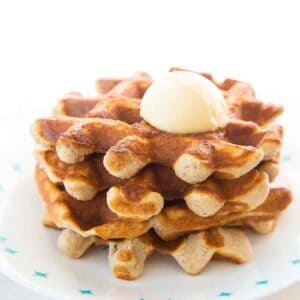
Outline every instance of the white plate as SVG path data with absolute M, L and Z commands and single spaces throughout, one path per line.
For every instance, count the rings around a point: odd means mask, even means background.
M 41 210 L 41 203 L 38 196 L 32 173 L 34 163 L 29 150 L 23 154 L 24 159 L 19 156 L 11 155 L 15 162 L 7 161 L 1 163 L 0 200 L 0 269 L 12 279 L 43 294 L 61 299 L 94 299 L 117 300 L 121 299 L 132 300 L 229 299 L 258 299 L 276 292 L 290 285 L 300 281 L 300 204 L 298 200 L 300 193 L 298 181 L 300 174 L 297 170 L 300 166 L 300 162 L 296 154 L 298 145 L 290 145 L 284 148 L 280 178 L 276 181 L 276 186 L 287 186 L 293 189 L 294 197 L 294 202 L 282 216 L 275 231 L 267 236 L 256 235 L 249 232 L 254 251 L 253 259 L 245 265 L 237 265 L 227 262 L 214 261 L 210 263 L 203 273 L 197 276 L 187 276 L 170 257 L 154 255 L 147 260 L 143 276 L 135 281 L 129 282 L 116 279 L 112 275 L 107 262 L 107 250 L 97 248 L 90 251 L 82 259 L 72 260 L 64 257 L 56 247 L 56 241 L 59 233 L 54 230 L 45 228 L 40 224 Z M 293 136 L 292 131 L 289 136 Z

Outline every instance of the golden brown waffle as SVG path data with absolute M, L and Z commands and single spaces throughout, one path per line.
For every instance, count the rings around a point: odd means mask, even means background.
M 120 79 L 99 79 L 96 84 L 99 96 L 95 97 L 83 97 L 80 93 L 70 94 L 60 100 L 54 110 L 54 115 L 57 116 L 90 117 L 97 117 L 121 120 L 130 124 L 132 123 L 139 122 L 141 119 L 139 114 L 140 100 L 147 88 L 151 85 L 152 81 L 149 75 L 145 73 L 139 72 L 130 78 Z
M 184 181 L 192 184 L 203 181 L 213 173 L 221 178 L 228 179 L 238 178 L 252 169 L 263 160 L 270 160 L 279 154 L 282 136 L 282 126 L 274 125 L 266 129 L 262 129 L 252 122 L 238 121 L 230 121 L 225 128 L 210 133 L 190 135 L 176 135 L 162 132 L 157 130 L 144 122 L 131 125 L 115 120 L 93 119 L 58 118 L 60 119 L 38 119 L 33 126 L 33 133 L 37 142 L 50 148 L 55 148 L 60 160 L 70 164 L 82 161 L 89 155 L 93 153 L 104 153 L 104 165 L 110 174 L 123 179 L 130 178 L 149 163 L 159 164 L 173 168 L 177 176 Z
M 117 97 L 121 95 L 130 98 L 142 98 L 144 94 L 147 89 L 152 83 L 151 77 L 148 73 L 144 72 L 136 72 L 134 75 L 128 78 L 122 78 L 118 79 L 112 78 L 113 79 L 106 78 L 97 80 L 96 85 L 97 90 L 99 95 L 104 95 L 109 97 L 112 96 L 112 97 L 117 96 Z
M 251 245 L 241 230 L 233 227 L 248 227 L 263 235 L 273 230 L 281 213 L 290 204 L 292 197 L 290 191 L 283 188 L 269 189 L 269 182 L 277 176 L 279 155 L 283 131 L 281 126 L 271 124 L 282 111 L 281 107 L 263 103 L 257 99 L 253 90 L 249 84 L 230 79 L 218 82 L 209 74 L 202 74 L 212 81 L 223 93 L 230 112 L 230 120 L 225 128 L 202 134 L 177 135 L 162 132 L 152 127 L 142 120 L 139 113 L 141 99 L 153 80 L 145 73 L 137 73 L 129 78 L 97 80 L 98 96 L 87 98 L 78 93 L 69 94 L 59 102 L 54 111 L 55 118 L 37 120 L 32 129 L 37 142 L 48 149 L 35 152 L 39 163 L 35 173 L 39 189 L 45 208 L 44 225 L 64 229 L 58 240 L 58 246 L 68 257 L 77 258 L 84 254 L 91 245 L 109 244 L 109 262 L 115 277 L 131 280 L 142 274 L 146 258 L 155 252 L 172 256 L 188 274 L 200 273 L 212 258 L 221 257 L 240 263 L 248 261 L 251 255 Z
M 130 280 L 137 278 L 142 274 L 146 258 L 155 251 L 160 254 L 173 256 L 185 272 L 189 274 L 199 274 L 212 258 L 222 258 L 231 260 L 237 263 L 244 263 L 248 261 L 251 256 L 252 250 L 248 240 L 242 231 L 218 227 L 190 234 L 173 241 L 165 241 L 161 239 L 152 231 L 134 239 L 116 240 L 107 241 L 94 236 L 87 237 L 83 237 L 77 233 L 68 229 L 64 229 L 60 235 L 58 241 L 58 247 L 65 255 L 73 259 L 81 257 L 93 245 L 103 245 L 107 244 L 109 247 L 109 260 L 112 271 L 116 277 L 123 279 Z M 255 220 L 251 221 L 254 229 L 260 233 L 267 233 L 273 230 L 277 219 L 265 221 Z M 246 226 L 240 221 L 232 225 L 237 226 Z
M 84 97 L 79 94 L 72 94 L 66 96 L 60 100 L 53 111 L 53 115 L 57 117 L 61 116 L 80 117 L 99 117 L 108 119 L 112 119 L 121 120 L 127 123 L 132 124 L 140 121 L 141 119 L 139 113 L 140 103 L 140 99 L 132 98 L 127 98 L 123 96 L 114 97 L 110 96 L 100 97 L 101 96 L 91 97 Z
M 149 230 L 149 222 L 137 222 L 133 220 L 125 220 L 121 219 L 108 208 L 106 202 L 106 196 L 105 192 L 99 194 L 93 199 L 89 201 L 79 201 L 73 198 L 67 193 L 59 187 L 50 182 L 45 173 L 40 168 L 36 168 L 36 178 L 40 195 L 45 205 L 45 207 L 49 220 L 54 223 L 57 228 L 69 228 L 79 233 L 83 236 L 98 236 L 104 239 L 121 238 L 132 238 L 141 235 Z
M 211 75 L 203 74 L 215 83 L 223 92 L 232 113 L 239 118 L 258 122 L 260 124 L 264 124 L 271 121 L 282 112 L 282 108 L 278 106 L 264 104 L 256 100 L 254 92 L 251 86 L 245 83 L 230 79 L 227 79 L 221 83 L 216 82 Z M 131 99 L 113 98 L 109 97 L 105 99 L 105 106 L 103 100 L 100 99 L 96 111 L 101 107 L 102 114 L 97 114 L 90 113 L 89 116 L 99 116 L 105 118 L 119 119 L 131 123 L 137 122 L 139 120 L 139 112 L 134 112 L 139 105 L 139 99 Z M 92 99 L 85 99 L 81 96 L 75 95 L 75 99 L 73 94 L 72 98 L 60 101 L 58 107 L 59 115 L 83 116 L 87 115 L 87 112 L 94 106 L 97 101 L 96 98 Z M 128 83 L 128 89 L 132 88 L 132 83 L 137 84 L 133 79 L 120 80 L 104 79 L 97 82 L 103 85 L 102 91 L 101 95 L 107 94 L 113 88 L 120 84 L 123 88 L 117 90 L 121 92 Z M 261 164 L 261 169 L 267 171 L 271 181 L 275 178 L 278 172 L 278 163 L 269 161 Z M 144 84 L 145 88 L 150 84 Z M 138 76 L 142 77 L 143 73 Z M 138 90 L 135 86 L 134 90 Z
M 219 84 L 210 75 L 204 74 L 222 90 L 232 113 L 232 122 L 224 129 L 213 133 L 198 135 L 175 135 L 163 133 L 157 130 L 143 122 L 130 126 L 120 122 L 106 122 L 102 119 L 81 120 L 75 119 L 38 120 L 34 127 L 34 135 L 39 142 L 50 147 L 56 146 L 60 159 L 68 163 L 73 163 L 84 160 L 85 156 L 94 152 L 104 153 L 109 150 L 105 157 L 105 166 L 112 175 L 122 178 L 129 178 L 150 162 L 172 166 L 179 177 L 190 184 L 203 181 L 212 173 L 216 171 L 223 178 L 235 178 L 243 175 L 253 168 L 264 156 L 264 160 L 270 160 L 278 155 L 281 142 L 282 129 L 277 125 L 269 129 L 262 129 L 254 124 L 240 121 L 233 121 L 237 118 L 251 120 L 263 125 L 271 121 L 282 112 L 282 107 L 263 104 L 256 99 L 254 92 L 250 85 L 229 78 Z M 138 73 L 131 78 L 120 80 L 105 79 L 98 81 L 98 87 L 101 91 L 98 105 L 88 113 L 86 112 L 97 102 L 97 98 L 89 99 L 78 99 L 81 95 L 75 94 L 71 98 L 60 101 L 55 115 L 95 116 L 114 119 L 124 120 L 130 124 L 140 120 L 139 111 L 133 112 L 139 108 L 139 99 L 152 82 L 148 74 Z M 98 112 L 100 108 L 102 114 L 93 114 L 92 110 Z M 223 162 L 232 162 L 228 166 Z M 249 145 L 257 149 L 249 149 Z M 128 96 L 137 98 L 127 98 Z
M 275 180 L 279 173 L 279 159 L 280 155 L 275 156 L 277 157 L 271 159 L 271 160 L 261 162 L 257 167 L 258 170 L 263 171 L 268 174 L 269 178 L 269 181 L 272 182 Z
M 97 117 L 111 119 L 121 120 L 130 124 L 138 122 L 141 120 L 139 112 L 140 105 L 140 101 L 148 87 L 152 84 L 152 80 L 149 74 L 142 72 L 138 72 L 131 77 L 120 80 L 108 79 L 99 79 L 96 84 L 98 92 L 102 100 L 97 103 L 89 112 L 84 115 L 87 117 Z M 63 102 L 59 102 L 63 105 Z
M 291 192 L 285 188 L 272 188 L 267 198 L 262 205 L 251 211 L 232 213 L 233 209 L 231 205 L 226 206 L 218 213 L 210 217 L 204 218 L 196 215 L 189 210 L 185 205 L 181 204 L 167 207 L 157 216 L 152 219 L 152 226 L 158 235 L 165 240 L 171 240 L 192 231 L 202 230 L 207 228 L 231 224 L 238 223 L 252 227 L 253 222 L 260 221 L 267 221 L 277 219 L 282 212 L 288 207 L 292 200 Z
M 83 97 L 82 93 L 76 92 L 66 94 L 61 100 L 60 99 L 54 108 L 53 111 L 53 116 L 57 117 L 61 116 L 80 117 L 85 117 L 87 113 L 95 107 L 99 102 L 103 102 L 103 101 L 100 96 L 90 97 Z
M 129 180 L 121 180 L 110 175 L 104 168 L 102 156 L 94 156 L 81 163 L 69 165 L 60 161 L 54 151 L 50 150 L 42 150 L 35 152 L 40 165 L 46 173 L 49 179 L 54 183 L 63 185 L 68 194 L 79 200 L 89 200 L 95 197 L 98 192 L 110 187 L 107 193 L 107 203 L 110 209 L 120 217 L 125 218 L 131 218 L 143 220 L 151 217 L 159 213 L 163 207 L 165 200 L 184 199 L 188 207 L 195 213 L 203 217 L 213 215 L 228 202 L 240 204 L 241 210 L 251 210 L 262 204 L 269 192 L 269 180 L 267 175 L 262 171 L 253 170 L 238 179 L 230 180 L 223 180 L 211 177 L 205 181 L 195 185 L 191 185 L 184 182 L 177 177 L 172 169 L 158 165 L 152 165 L 145 168 Z M 153 209 L 148 209 L 151 202 Z
M 61 234 L 58 240 L 58 246 L 67 257 L 77 258 L 84 254 L 89 247 L 93 244 L 109 244 L 109 263 L 113 273 L 116 277 L 127 280 L 131 280 L 140 276 L 143 271 L 146 258 L 151 255 L 154 251 L 160 254 L 172 256 L 186 273 L 194 275 L 200 273 L 212 258 L 223 258 L 238 263 L 245 263 L 251 258 L 252 250 L 249 240 L 241 230 L 225 228 L 216 228 L 191 234 L 187 236 L 174 241 L 168 242 L 161 240 L 155 233 L 150 232 L 140 237 L 130 240 L 126 239 L 122 241 L 106 241 L 100 240 L 94 237 L 84 238 L 74 232 L 65 229 Z
M 139 90 L 139 87 L 132 87 L 132 85 L 137 85 L 136 78 L 136 74 L 131 80 L 127 79 L 123 80 L 105 79 L 98 80 L 97 86 L 101 91 L 98 97 L 91 98 L 80 95 L 74 95 L 63 99 L 59 102 L 55 111 L 55 116 L 90 117 L 95 117 L 117 119 L 131 124 L 142 120 L 139 111 L 140 97 L 151 83 L 150 79 L 143 84 L 144 88 L 140 94 L 132 92 L 123 93 L 129 90 Z M 249 84 L 232 79 L 226 79 L 222 82 L 217 82 L 210 74 L 202 73 L 218 87 L 222 91 L 232 116 L 242 120 L 252 121 L 260 125 L 265 125 L 272 122 L 278 116 L 282 113 L 283 109 L 280 105 L 267 104 L 257 100 L 253 89 Z M 172 68 L 171 71 L 184 70 L 177 68 Z M 99 85 L 104 85 L 100 89 Z M 118 94 L 114 91 L 118 89 Z M 128 85 L 127 89 L 123 88 Z M 121 88 L 117 88 L 120 84 Z M 130 99 L 129 94 L 132 95 Z
M 106 203 L 105 193 L 99 193 L 94 199 L 87 201 L 79 201 L 73 198 L 67 193 L 51 182 L 41 168 L 36 168 L 36 176 L 41 197 L 45 204 L 47 212 L 54 224 L 60 228 L 68 228 L 86 237 L 91 236 L 97 236 L 104 239 L 134 238 L 148 232 L 152 227 L 158 235 L 165 240 L 174 239 L 179 236 L 188 233 L 192 231 L 203 230 L 213 227 L 226 225 L 235 222 L 245 222 L 245 226 L 251 226 L 251 221 L 264 221 L 273 219 L 278 217 L 291 201 L 291 193 L 286 189 L 282 188 L 276 189 L 272 189 L 264 203 L 255 209 L 250 211 L 240 211 L 240 204 L 232 203 L 228 203 L 214 215 L 209 217 L 201 217 L 193 213 L 186 205 L 182 204 L 167 206 L 156 216 L 146 221 L 120 218 L 110 210 Z

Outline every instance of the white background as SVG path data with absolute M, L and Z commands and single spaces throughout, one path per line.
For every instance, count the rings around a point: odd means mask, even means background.
M 64 93 L 74 89 L 82 91 L 86 94 L 95 94 L 94 82 L 97 77 L 108 75 L 129 75 L 137 70 L 145 70 L 157 75 L 166 71 L 170 66 L 177 65 L 214 73 L 220 76 L 227 75 L 251 82 L 264 99 L 285 104 L 288 99 L 293 99 L 293 103 L 288 107 L 296 113 L 299 108 L 300 68 L 300 10 L 298 1 L 187 1 L 155 1 L 99 1 L 88 0 L 84 1 L 0 1 L 0 125 L 1 143 L 9 143 L 16 138 L 27 144 L 31 142 L 27 132 L 30 124 L 35 116 L 49 114 L 54 103 Z M 0 275 L 0 299 L 43 299 L 22 288 L 18 288 Z M 273 299 L 299 299 L 300 288 L 295 287 Z M 9 157 L 9 153 L 2 153 L 0 148 L 0 154 Z

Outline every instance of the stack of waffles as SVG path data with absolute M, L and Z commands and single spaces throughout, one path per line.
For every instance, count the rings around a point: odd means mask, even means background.
M 77 92 L 69 94 L 59 101 L 53 112 L 53 117 L 36 120 L 32 128 L 34 138 L 41 147 L 35 152 L 37 160 L 36 179 L 45 210 L 44 225 L 62 229 L 57 246 L 70 258 L 79 258 L 92 246 L 107 244 L 109 248 L 109 264 L 116 277 L 129 280 L 139 277 L 143 272 L 145 260 L 154 252 L 172 256 L 184 271 L 190 274 L 199 274 L 212 258 L 221 258 L 244 264 L 251 258 L 252 249 L 243 229 L 248 228 L 260 234 L 267 234 L 273 230 L 279 217 L 293 199 L 287 188 L 270 188 L 270 183 L 276 178 L 283 131 L 282 127 L 273 122 L 282 112 L 281 106 L 262 103 L 256 97 L 250 84 L 230 79 L 218 82 L 209 74 L 201 73 L 218 87 L 223 94 L 230 112 L 230 120 L 225 127 L 212 132 L 197 134 L 174 134 L 163 132 L 151 126 L 140 117 L 139 111 L 141 99 L 153 80 L 147 73 L 139 72 L 129 78 L 99 79 L 96 84 L 98 95 L 94 97 L 86 97 Z M 170 72 L 181 70 L 173 67 Z

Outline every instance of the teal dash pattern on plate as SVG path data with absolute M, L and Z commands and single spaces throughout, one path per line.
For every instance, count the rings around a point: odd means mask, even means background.
M 5 190 L 3 186 L 1 184 L 0 186 L 0 193 L 5 193 Z
M 217 296 L 222 297 L 230 297 L 232 294 L 232 292 L 223 292 L 225 291 L 222 292 Z
M 259 281 L 256 281 L 256 285 L 267 285 L 268 284 L 268 280 L 263 280 Z
M 85 295 L 93 295 L 93 291 L 92 290 L 88 290 L 82 289 L 80 290 L 80 294 Z
M 7 247 L 3 250 L 6 252 L 12 255 L 14 255 L 18 253 L 19 252 L 11 248 Z
M 7 238 L 3 236 L 0 236 L 0 242 L 3 242 L 7 241 Z
M 19 172 L 21 171 L 21 165 L 17 163 L 12 163 L 11 166 L 14 171 Z
M 283 156 L 282 159 L 283 162 L 289 162 L 291 160 L 291 156 L 287 154 Z
M 37 277 L 44 278 L 48 278 L 48 273 L 47 273 L 36 271 L 35 270 L 33 275 Z
M 293 260 L 290 262 L 294 265 L 300 264 L 300 258 L 298 259 Z

